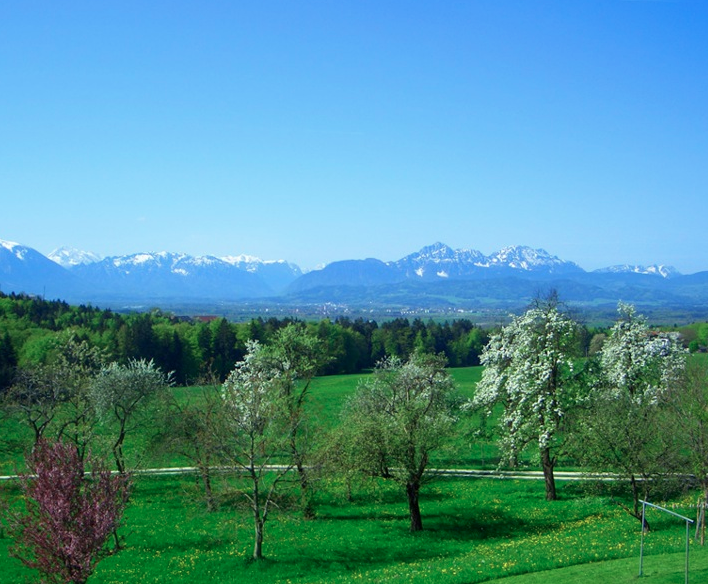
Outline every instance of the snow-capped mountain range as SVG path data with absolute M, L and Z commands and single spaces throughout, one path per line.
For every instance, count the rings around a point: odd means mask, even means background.
M 643 266 L 639 265 L 625 265 L 617 265 L 595 270 L 598 273 L 632 273 L 650 275 L 657 275 L 665 278 L 669 278 L 682 275 L 672 266 L 660 265 Z
M 54 250 L 47 257 L 58 264 L 65 268 L 72 268 L 78 265 L 82 265 L 94 263 L 102 260 L 101 256 L 91 252 L 83 251 L 65 246 Z
M 436 243 L 401 259 L 394 264 L 409 276 L 414 274 L 420 278 L 435 278 L 464 277 L 481 270 L 507 269 L 531 272 L 545 271 L 549 273 L 582 272 L 583 270 L 575 263 L 561 260 L 542 249 L 534 249 L 524 246 L 507 247 L 487 257 L 477 250 L 455 250 L 442 243 Z
M 435 243 L 396 261 L 386 262 L 375 259 L 337 261 L 306 274 L 296 265 L 283 260 L 267 261 L 245 255 L 196 257 L 174 252 L 142 253 L 103 258 L 91 253 L 63 247 L 46 256 L 27 246 L 0 240 L 0 292 L 27 292 L 75 302 L 166 302 L 227 301 L 238 302 L 268 298 L 276 302 L 378 302 L 398 293 L 398 302 L 417 303 L 431 300 L 433 293 L 446 298 L 488 298 L 492 290 L 508 299 L 518 294 L 527 295 L 534 285 L 537 290 L 548 285 L 566 287 L 569 296 L 632 300 L 633 295 L 665 302 L 692 302 L 704 297 L 708 300 L 708 271 L 684 277 L 670 266 L 614 266 L 588 273 L 574 262 L 563 260 L 543 250 L 522 246 L 507 247 L 488 256 L 473 249 L 453 249 L 443 243 Z M 682 295 L 680 282 L 685 284 L 687 299 Z

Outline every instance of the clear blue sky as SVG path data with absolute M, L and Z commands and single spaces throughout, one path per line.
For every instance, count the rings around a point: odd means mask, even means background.
M 253 255 L 266 259 L 288 259 L 307 269 L 334 260 L 373 257 L 392 261 L 436 241 L 489 253 L 514 243 L 539 247 L 590 270 L 615 264 L 670 263 L 685 273 L 708 270 L 706 244 L 708 165 L 708 1 L 579 0 L 345 1 L 121 1 L 95 2 L 7 0 L 0 3 L 0 235 L 47 253 L 64 244 L 106 256 L 165 250 L 199 255 Z

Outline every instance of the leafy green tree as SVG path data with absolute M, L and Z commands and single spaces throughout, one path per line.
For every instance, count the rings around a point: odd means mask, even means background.
M 538 450 L 544 475 L 547 501 L 557 499 L 554 470 L 558 455 L 563 449 L 563 426 L 570 411 L 577 405 L 577 391 L 574 368 L 576 322 L 562 311 L 556 295 L 552 293 L 547 299 L 537 301 L 535 305 L 491 337 L 481 357 L 484 370 L 473 400 L 467 407 L 486 409 L 489 417 L 497 403 L 504 407 L 499 426 L 500 446 L 505 461 L 516 465 L 520 453 L 531 444 L 535 444 Z
M 57 354 L 52 363 L 53 368 L 61 372 L 66 386 L 66 392 L 55 422 L 57 426 L 56 436 L 58 440 L 66 439 L 76 447 L 79 457 L 83 460 L 87 453 L 89 446 L 94 440 L 98 418 L 91 390 L 91 381 L 105 364 L 105 355 L 97 346 L 92 346 L 84 340 L 80 340 L 70 332 L 58 346 Z
M 17 365 L 17 357 L 12 340 L 7 330 L 0 337 L 0 394 L 1 396 L 12 383 Z
M 206 376 L 212 373 L 212 369 L 214 360 L 213 349 L 213 337 L 211 329 L 207 323 L 199 323 L 197 326 L 197 342 L 196 340 L 202 366 L 201 365 L 200 372 L 201 376 Z
M 426 473 L 431 454 L 449 439 L 455 419 L 452 413 L 452 400 L 455 388 L 452 380 L 445 368 L 444 357 L 414 353 L 406 362 L 397 357 L 390 357 L 379 363 L 372 376 L 361 383 L 344 408 L 340 427 L 343 435 L 337 442 L 345 447 L 348 453 L 342 459 L 368 475 L 393 479 L 405 488 L 409 509 L 411 532 L 419 531 L 423 528 L 419 497 L 421 486 L 433 476 Z
M 692 357 L 688 360 L 679 385 L 673 388 L 669 393 L 667 403 L 669 416 L 662 417 L 659 429 L 663 435 L 673 437 L 677 445 L 677 450 L 683 454 L 682 471 L 690 471 L 697 481 L 703 493 L 703 503 L 708 506 L 708 362 L 701 358 Z M 704 544 L 704 529 L 701 536 L 701 544 Z
M 156 337 L 153 327 L 152 314 L 146 313 L 131 316 L 121 329 L 120 341 L 121 341 L 120 353 L 121 361 L 126 362 L 130 360 L 148 359 L 152 359 L 155 354 L 156 342 Z
M 333 323 L 327 319 L 323 319 L 314 327 L 322 345 L 320 350 L 329 357 L 322 371 L 324 375 L 337 374 L 345 374 L 357 372 L 368 362 L 368 351 L 366 343 L 361 334 L 337 322 Z
M 237 348 L 237 339 L 236 334 L 233 328 L 225 318 L 218 320 L 213 331 L 213 347 L 212 351 L 213 359 L 213 373 L 220 379 L 224 380 L 234 366 L 236 362 L 240 357 L 240 353 Z
M 315 468 L 312 464 L 312 449 L 317 440 L 318 426 L 314 424 L 307 406 L 310 384 L 315 375 L 321 371 L 330 358 L 324 350 L 322 340 L 309 333 L 304 325 L 292 323 L 276 332 L 270 344 L 263 349 L 263 358 L 269 360 L 272 370 L 277 373 L 279 382 L 276 386 L 281 395 L 283 405 L 287 410 L 290 426 L 288 433 L 290 453 L 299 478 L 304 515 L 309 519 L 315 515 L 312 503 L 313 480 Z

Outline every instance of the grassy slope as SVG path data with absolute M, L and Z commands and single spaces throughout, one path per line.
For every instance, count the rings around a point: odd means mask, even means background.
M 255 564 L 249 561 L 252 543 L 252 525 L 246 510 L 227 500 L 217 513 L 207 514 L 195 499 L 196 486 L 190 477 L 140 478 L 123 530 L 127 546 L 121 553 L 102 562 L 91 582 L 109 584 L 137 582 L 204 583 L 238 582 L 249 583 L 291 582 L 295 583 L 408 582 L 476 583 L 511 575 L 583 564 L 568 573 L 579 582 L 621 582 L 633 578 L 638 565 L 639 525 L 604 497 L 587 496 L 574 484 L 562 484 L 560 501 L 546 504 L 542 482 L 498 480 L 441 480 L 424 488 L 421 502 L 426 531 L 410 535 L 404 496 L 394 484 L 378 482 L 356 485 L 353 502 L 346 502 L 344 486 L 331 482 L 317 496 L 318 519 L 304 522 L 297 513 L 278 510 L 267 526 L 265 546 L 266 562 Z M 653 521 L 654 531 L 647 537 L 645 566 L 647 575 L 681 572 L 685 526 L 674 518 L 657 516 Z M 0 536 L 0 572 L 3 582 L 22 582 L 30 573 L 4 551 L 10 540 Z M 708 567 L 708 551 L 692 547 L 694 570 Z M 554 572 L 538 576 L 542 582 L 567 582 L 565 572 Z M 619 558 L 631 558 L 625 563 L 607 562 Z M 690 515 L 689 508 L 676 510 Z
M 559 569 L 497 579 L 493 580 L 494 584 L 547 584 L 551 582 L 561 582 L 565 584 L 588 584 L 598 582 L 613 584 L 635 583 L 638 579 L 639 563 L 637 557 L 618 560 L 586 564 Z M 685 552 L 647 557 L 643 568 L 644 581 L 648 584 L 675 584 L 685 582 Z M 708 554 L 703 550 L 692 550 L 689 559 L 689 581 L 698 583 L 708 581 Z
M 424 487 L 421 500 L 426 532 L 409 535 L 405 500 L 394 484 L 369 483 L 356 486 L 353 502 L 347 502 L 342 485 L 331 483 L 317 495 L 318 520 L 306 522 L 287 510 L 287 500 L 267 525 L 265 552 L 269 560 L 259 565 L 249 562 L 253 529 L 246 510 L 227 500 L 219 513 L 206 514 L 196 499 L 197 490 L 193 477 L 141 478 L 126 520 L 127 549 L 101 563 L 92 582 L 316 582 L 429 582 L 472 583 L 528 572 L 534 573 L 504 583 L 628 581 L 637 577 L 639 536 L 636 522 L 602 497 L 586 496 L 576 484 L 562 484 L 560 502 L 544 503 L 542 482 L 486 480 L 443 480 Z M 655 530 L 648 538 L 645 572 L 656 583 L 683 581 L 684 526 L 673 519 L 657 518 L 653 523 Z M 333 423 L 344 400 L 356 385 L 355 377 L 339 376 L 315 380 L 310 394 L 322 420 Z M 23 582 L 30 573 L 4 551 L 11 542 L 0 529 L 0 571 L 2 582 Z M 708 571 L 708 551 L 692 546 L 692 581 L 699 581 Z M 464 395 L 470 395 L 482 370 L 475 368 L 452 371 Z M 470 442 L 460 438 L 448 460 L 470 456 Z M 17 494 L 15 488 L 9 485 L 0 485 L 9 497 Z M 690 516 L 690 508 L 678 511 Z

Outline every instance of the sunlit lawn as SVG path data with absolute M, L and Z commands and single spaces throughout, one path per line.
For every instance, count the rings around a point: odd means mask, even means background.
M 223 503 L 219 511 L 207 514 L 199 499 L 199 490 L 193 477 L 139 477 L 123 531 L 126 549 L 100 563 L 92 583 L 158 582 L 430 582 L 475 583 L 517 574 L 529 574 L 508 584 L 534 584 L 538 582 L 624 582 L 636 578 L 639 548 L 639 525 L 605 496 L 590 494 L 579 484 L 559 482 L 560 501 L 545 503 L 543 482 L 478 479 L 440 479 L 423 488 L 421 500 L 425 532 L 410 535 L 405 498 L 397 485 L 379 481 L 354 483 L 352 502 L 347 499 L 345 486 L 332 480 L 322 484 L 317 496 L 317 520 L 306 522 L 285 498 L 266 526 L 265 562 L 250 562 L 253 528 L 243 497 L 235 495 L 222 476 Z M 684 524 L 672 517 L 653 517 L 653 531 L 647 536 L 645 572 L 658 584 L 683 581 Z M 337 424 L 339 412 L 361 376 L 334 376 L 314 379 L 310 392 L 311 406 L 318 424 L 327 429 Z M 493 443 L 473 438 L 474 421 L 453 437 L 449 448 L 437 454 L 433 466 L 495 467 L 497 451 Z M 26 582 L 32 574 L 6 553 L 11 540 L 0 530 L 0 582 Z M 470 397 L 481 374 L 481 367 L 451 370 L 463 398 Z M 703 549 L 691 544 L 692 566 L 697 576 L 708 576 L 708 556 Z M 200 388 L 176 388 L 178 400 L 199 399 Z M 10 482 L 0 485 L 4 500 L 17 500 L 17 484 Z M 6 460 L 3 468 L 10 473 L 17 464 Z M 679 507 L 676 511 L 691 516 L 692 509 Z M 145 459 L 144 466 L 158 464 L 159 459 Z M 677 554 L 652 562 L 663 553 Z M 19 432 L 16 426 L 5 426 L 5 431 Z M 568 571 L 542 572 L 567 567 Z
M 500 577 L 621 558 L 638 558 L 640 525 L 605 497 L 588 496 L 578 484 L 562 484 L 559 502 L 545 503 L 543 482 L 478 479 L 440 480 L 425 487 L 421 498 L 425 532 L 410 535 L 405 498 L 396 485 L 380 482 L 355 484 L 353 501 L 347 501 L 343 485 L 330 481 L 318 492 L 317 519 L 308 521 L 283 506 L 267 525 L 264 551 L 268 559 L 257 564 L 250 561 L 253 531 L 248 513 L 238 498 L 230 499 L 217 513 L 206 513 L 197 498 L 198 491 L 192 478 L 186 477 L 140 478 L 127 517 L 125 550 L 101 563 L 92 581 L 97 583 L 142 582 L 425 582 L 473 583 Z M 646 565 L 649 572 L 665 562 L 652 562 L 655 554 L 683 552 L 686 526 L 675 518 L 655 516 L 652 531 L 646 538 Z M 0 572 L 3 582 L 22 582 L 29 573 L 3 551 L 10 541 L 0 538 Z M 697 569 L 706 556 L 703 549 L 691 547 Z M 680 556 L 672 557 L 679 571 L 683 566 Z

